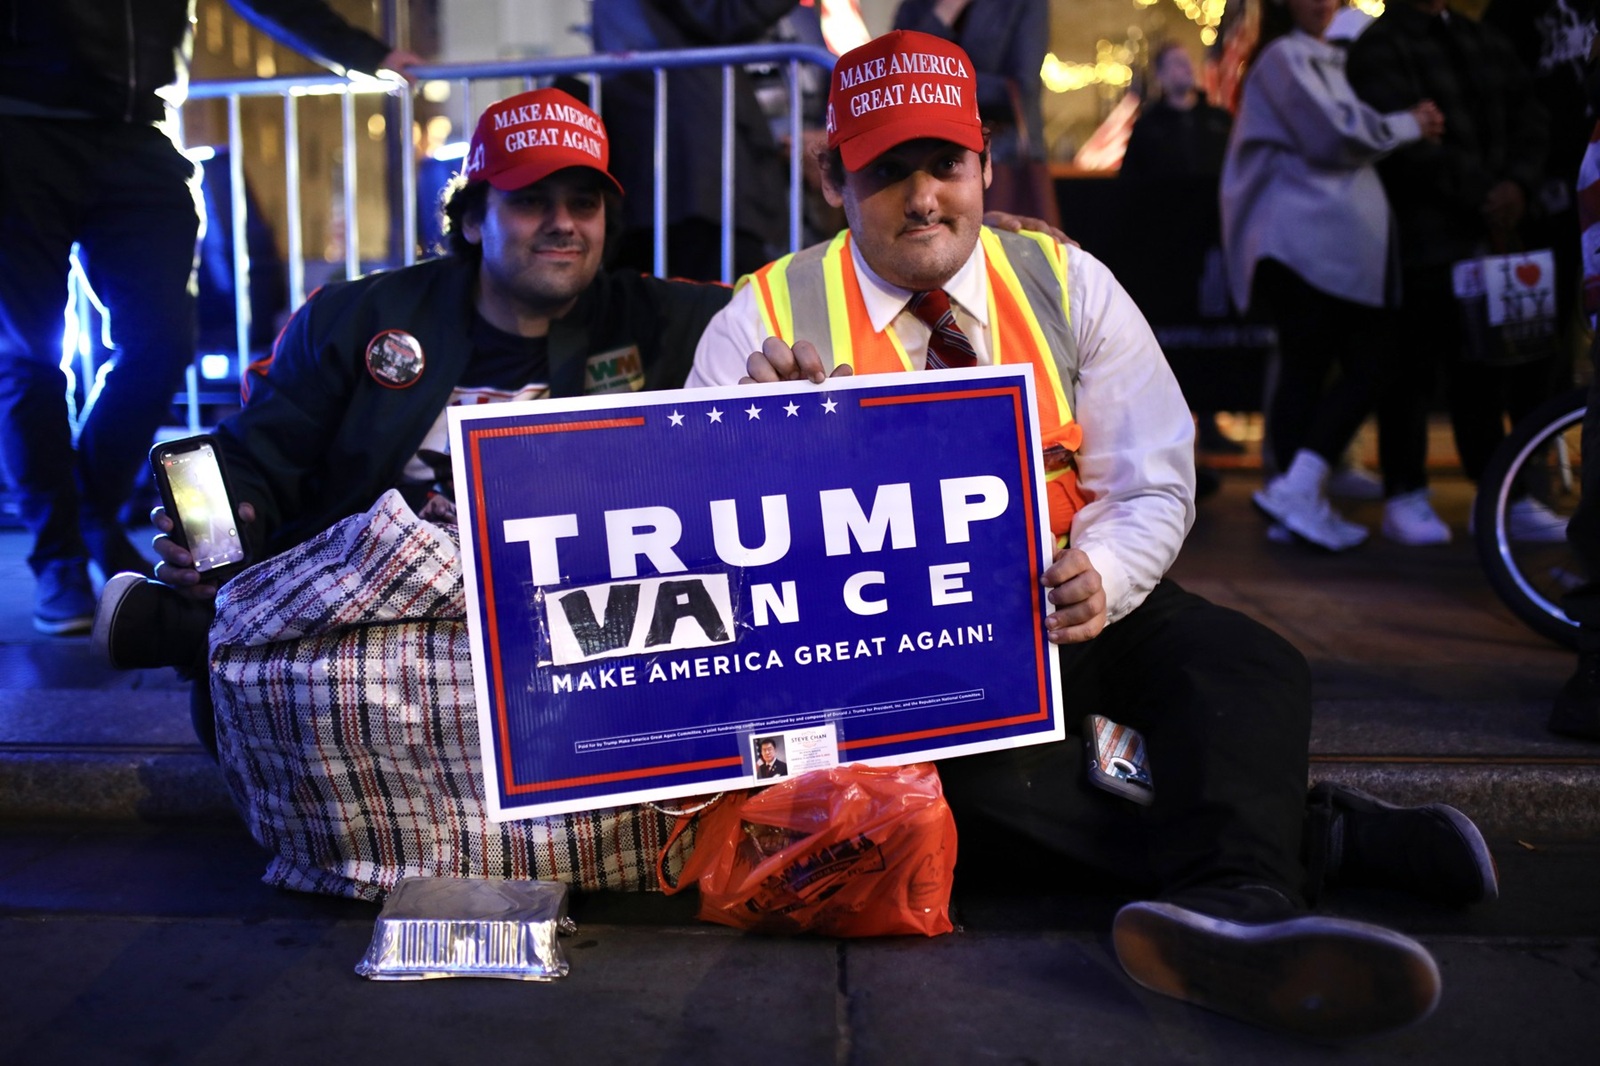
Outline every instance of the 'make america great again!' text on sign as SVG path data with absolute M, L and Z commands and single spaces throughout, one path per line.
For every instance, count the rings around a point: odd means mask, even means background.
M 1053 657 L 1044 639 L 1041 571 L 1051 550 L 1043 527 L 1031 374 L 1026 368 L 981 368 L 939 375 L 890 375 L 811 386 L 781 385 L 492 406 L 452 412 L 452 442 L 469 580 L 469 612 L 490 805 L 497 818 L 527 816 L 698 794 L 755 782 L 754 759 L 763 742 L 784 743 L 804 767 L 844 761 L 906 762 L 1060 737 Z

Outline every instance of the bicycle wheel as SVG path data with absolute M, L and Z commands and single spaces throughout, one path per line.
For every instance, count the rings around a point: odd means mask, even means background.
M 1548 401 L 1519 422 L 1495 452 L 1480 484 L 1473 512 L 1473 540 L 1491 587 L 1518 618 L 1544 637 L 1574 648 L 1578 629 L 1561 608 L 1562 595 L 1588 580 L 1587 568 L 1563 537 L 1526 520 L 1528 511 L 1544 507 L 1564 520 L 1570 518 L 1580 498 L 1582 481 L 1581 428 L 1587 405 L 1587 388 L 1577 388 Z

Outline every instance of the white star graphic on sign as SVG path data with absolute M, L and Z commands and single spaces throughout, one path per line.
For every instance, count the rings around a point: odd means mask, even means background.
M 826 413 L 834 413 L 837 406 L 837 403 L 830 398 L 822 406 Z
M 799 409 L 797 404 L 792 401 L 784 407 L 784 409 L 789 417 L 796 417 Z
M 720 410 L 713 408 L 708 413 L 709 420 L 713 423 L 719 423 L 722 417 L 722 413 Z
M 684 416 L 675 410 L 669 417 L 670 424 L 673 426 L 682 426 L 684 422 Z
M 753 404 L 744 412 L 747 414 L 749 420 L 759 420 L 761 410 Z

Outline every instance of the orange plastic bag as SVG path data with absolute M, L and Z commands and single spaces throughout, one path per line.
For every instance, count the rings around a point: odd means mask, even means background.
M 809 772 L 760 790 L 728 794 L 697 814 L 696 843 L 675 886 L 662 879 L 663 890 L 671 895 L 694 880 L 700 889 L 699 918 L 758 932 L 788 934 L 804 932 L 841 937 L 917 934 L 932 936 L 951 931 L 949 904 L 957 849 L 954 821 L 932 763 L 898 767 L 845 766 Z M 687 818 L 674 831 L 674 840 L 686 826 Z

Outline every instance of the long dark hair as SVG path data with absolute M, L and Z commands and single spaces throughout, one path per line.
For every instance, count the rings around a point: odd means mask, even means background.
M 1262 0 L 1259 7 L 1261 13 L 1257 39 L 1246 61 L 1243 73 L 1247 75 L 1265 48 L 1278 39 L 1291 33 L 1296 27 L 1288 7 L 1287 0 Z

